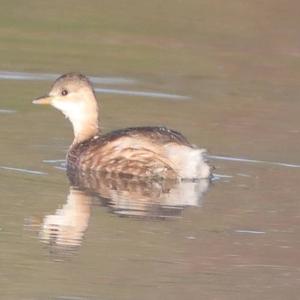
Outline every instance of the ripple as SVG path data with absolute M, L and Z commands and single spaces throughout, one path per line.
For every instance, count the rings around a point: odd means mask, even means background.
M 101 88 L 95 88 L 95 91 L 99 93 L 112 94 L 147 97 L 158 98 L 172 99 L 177 100 L 184 100 L 189 99 L 192 97 L 168 93 L 145 91 L 125 90 L 121 89 Z M 61 74 L 40 73 L 18 72 L 4 71 L 0 71 L 0 80 L 30 80 L 34 81 L 36 80 L 49 81 L 53 81 L 57 79 Z M 115 84 L 124 85 L 130 85 L 138 83 L 138 80 L 130 78 L 116 77 L 101 77 L 89 76 L 89 78 L 93 83 L 98 84 L 107 84 L 111 85 Z
M 32 80 L 51 81 L 57 79 L 61 74 L 39 73 L 20 72 L 4 71 L 0 71 L 0 79 L 5 80 Z M 92 82 L 102 84 L 133 84 L 137 82 L 137 81 L 138 80 L 134 79 L 119 77 L 102 77 L 90 76 L 89 78 Z
M 15 110 L 7 109 L 0 109 L 0 113 L 8 114 L 13 113 L 17 112 Z
M 257 164 L 265 164 L 277 166 L 295 168 L 300 168 L 300 165 L 298 164 L 293 164 L 282 162 L 276 162 L 260 160 L 251 159 L 245 158 L 232 157 L 213 155 L 207 155 L 208 158 L 218 160 L 233 161 L 237 162 L 241 162 Z
M 0 166 L 0 169 L 14 171 L 24 173 L 26 173 L 38 175 L 47 175 L 47 173 L 39 171 L 32 170 L 28 169 L 19 168 L 3 166 Z
M 192 97 L 174 94 L 163 93 L 159 92 L 141 91 L 124 90 L 116 89 L 99 88 L 95 88 L 95 92 L 110 94 L 116 94 L 134 96 L 150 97 L 157 98 L 164 98 L 176 100 L 186 100 L 191 98 Z

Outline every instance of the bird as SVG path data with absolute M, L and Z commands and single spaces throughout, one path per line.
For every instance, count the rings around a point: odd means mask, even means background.
M 201 149 L 192 144 L 179 132 L 163 126 L 155 126 L 133 127 L 117 130 L 103 134 L 100 129 L 98 119 L 99 109 L 94 89 L 88 77 L 80 73 L 65 73 L 55 80 L 48 94 L 33 100 L 33 104 L 49 104 L 63 113 L 69 119 L 73 126 L 74 138 L 66 156 L 67 167 L 88 171 L 103 172 L 117 174 L 121 176 L 162 179 L 204 179 L 211 178 L 213 169 L 207 162 L 206 149 Z

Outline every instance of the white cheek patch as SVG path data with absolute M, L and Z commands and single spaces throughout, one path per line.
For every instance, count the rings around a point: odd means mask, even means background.
M 63 113 L 71 122 L 72 123 L 75 136 L 81 132 L 82 132 L 84 124 L 84 119 L 85 121 L 86 115 L 85 113 L 86 109 L 84 103 L 79 101 L 75 102 L 70 101 L 66 100 L 67 101 L 62 101 L 54 100 L 52 103 L 53 106 L 59 110 L 63 112 Z
M 54 107 L 63 112 L 65 116 L 71 120 L 79 120 L 81 117 L 83 112 L 82 111 L 82 103 L 76 103 L 69 101 L 62 101 L 54 100 L 52 103 Z

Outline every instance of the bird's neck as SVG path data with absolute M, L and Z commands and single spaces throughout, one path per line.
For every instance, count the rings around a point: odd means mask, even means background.
M 73 145 L 76 144 L 80 143 L 98 134 L 99 133 L 98 116 L 98 111 L 97 107 L 77 107 L 72 113 L 67 116 L 70 120 L 73 126 L 74 138 Z
M 88 119 L 89 118 L 84 118 L 84 119 L 72 121 L 74 134 L 74 139 L 73 144 L 77 144 L 89 139 L 94 136 L 99 132 L 98 119 L 94 120 Z

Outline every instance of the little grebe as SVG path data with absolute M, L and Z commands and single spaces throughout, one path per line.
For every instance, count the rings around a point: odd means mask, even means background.
M 68 73 L 58 78 L 54 83 L 49 94 L 34 100 L 33 104 L 49 104 L 62 111 L 72 124 L 75 138 L 67 153 L 67 164 L 69 168 L 78 168 L 82 170 L 93 170 L 133 176 L 167 178 L 184 178 L 188 179 L 207 178 L 211 177 L 211 169 L 205 160 L 205 150 L 197 148 L 189 143 L 183 135 L 176 131 L 161 127 L 139 127 L 123 129 L 102 135 L 98 126 L 98 107 L 94 90 L 88 78 L 82 74 Z

